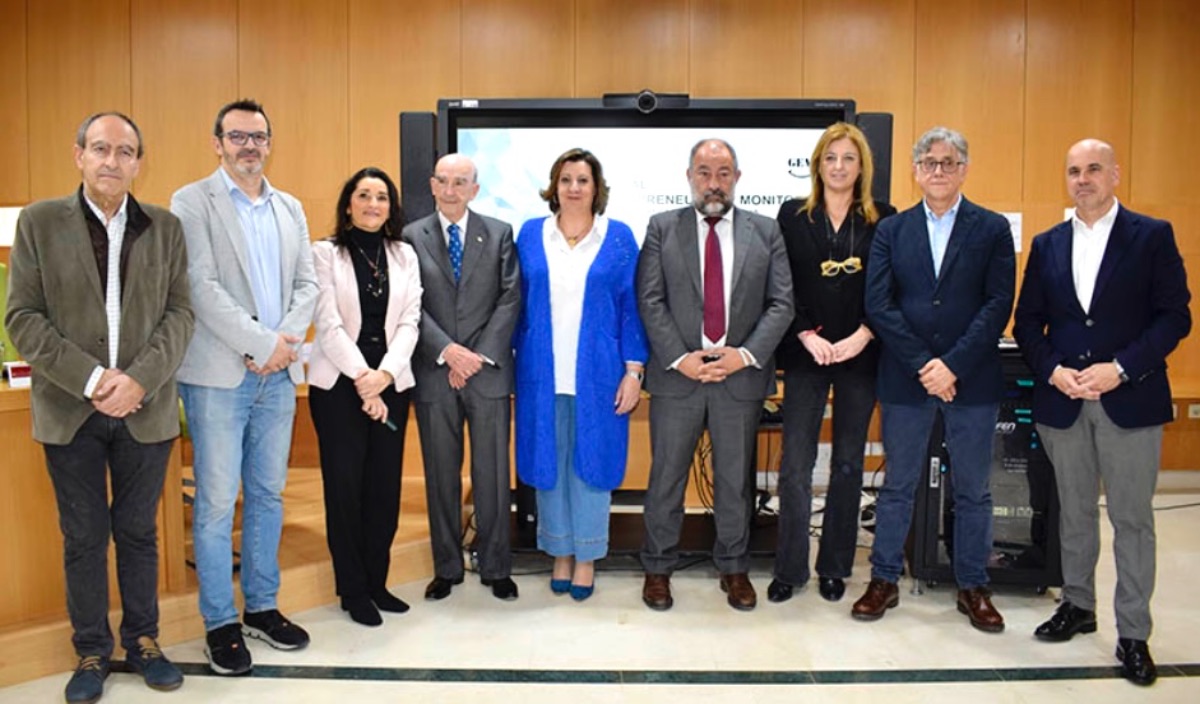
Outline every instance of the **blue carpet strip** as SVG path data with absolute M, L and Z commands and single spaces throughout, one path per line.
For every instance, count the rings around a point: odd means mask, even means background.
M 255 678 L 456 683 L 530 683 L 573 684 L 776 685 L 805 685 L 1012 682 L 1058 680 L 1087 680 L 1120 678 L 1119 667 L 1065 667 L 976 669 L 763 671 L 614 670 L 543 670 L 406 668 L 330 666 L 287 666 L 259 664 L 246 676 Z M 1159 677 L 1200 677 L 1200 664 L 1158 664 Z M 215 676 L 204 663 L 176 663 L 187 676 Z

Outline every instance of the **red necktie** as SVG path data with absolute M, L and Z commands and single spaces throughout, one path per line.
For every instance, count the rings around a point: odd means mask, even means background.
M 705 248 L 704 299 L 704 335 L 711 341 L 715 343 L 725 335 L 725 314 L 722 257 L 715 225 L 722 219 L 718 217 L 708 217 L 704 219 L 709 225 Z

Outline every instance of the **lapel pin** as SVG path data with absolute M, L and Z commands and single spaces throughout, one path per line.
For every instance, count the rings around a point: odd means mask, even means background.
M 477 236 L 477 242 L 482 243 L 483 240 L 481 236 Z

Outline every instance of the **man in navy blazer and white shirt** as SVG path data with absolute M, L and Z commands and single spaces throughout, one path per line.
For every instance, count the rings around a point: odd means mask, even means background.
M 211 142 L 221 164 L 212 175 L 181 188 L 172 198 L 171 210 L 182 222 L 188 250 L 191 293 L 197 328 L 177 377 L 193 444 L 196 494 L 193 528 L 201 613 L 207 630 L 205 652 L 213 672 L 224 675 L 242 674 L 253 667 L 242 632 L 280 649 L 300 649 L 309 643 L 308 633 L 281 615 L 275 606 L 279 583 L 278 549 L 282 525 L 282 492 L 285 484 L 295 408 L 295 385 L 304 382 L 304 370 L 296 352 L 311 322 L 318 292 L 305 214 L 297 199 L 272 187 L 262 173 L 271 147 L 271 127 L 261 104 L 246 99 L 225 105 L 218 113 Z M 244 625 L 239 619 L 232 586 L 232 527 L 240 485 L 243 491 L 241 557 L 241 583 L 245 604 Z
M 1005 217 L 971 203 L 960 194 L 968 169 L 968 146 L 961 133 L 937 126 L 920 137 L 913 150 L 913 172 L 925 198 L 916 206 L 879 222 L 868 265 L 866 309 L 873 330 L 882 343 L 878 387 L 887 470 L 877 506 L 876 537 L 871 555 L 872 578 L 865 594 L 853 606 L 851 615 L 860 620 L 876 620 L 899 603 L 898 586 L 917 484 L 927 463 L 927 442 L 938 411 L 942 415 L 954 489 L 955 512 L 953 566 L 958 588 L 957 607 L 977 629 L 989 632 L 1003 631 L 1004 619 L 991 603 L 986 569 L 992 546 L 992 503 L 989 484 L 995 423 L 1004 383 L 998 344 L 1010 316 L 1015 286 L 1015 259 L 1011 229 Z
M 1014 334 L 1037 380 L 1032 414 L 1054 468 L 1060 499 L 1060 533 L 1064 586 L 1062 603 L 1053 617 L 1035 630 L 1037 639 L 1060 642 L 1096 630 L 1094 572 L 1099 553 L 1099 487 L 1105 485 L 1107 513 L 1113 526 L 1117 582 L 1115 600 L 1118 633 L 1117 658 L 1122 661 L 1122 675 L 1136 684 L 1150 685 L 1157 675 L 1147 644 L 1152 625 L 1149 604 L 1155 581 L 1155 533 L 1152 503 L 1160 461 L 1163 425 L 1172 419 L 1172 399 L 1166 372 L 1166 357 L 1190 331 L 1189 294 L 1184 266 L 1169 223 L 1125 210 L 1114 195 L 1121 174 L 1110 144 L 1087 138 L 1070 147 L 1066 161 L 1066 184 L 1075 206 L 1074 216 L 1034 239 L 1016 312 Z

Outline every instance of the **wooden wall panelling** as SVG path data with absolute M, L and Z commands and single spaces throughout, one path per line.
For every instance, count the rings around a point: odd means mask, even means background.
M 916 7 L 915 38 L 916 69 L 915 129 L 917 135 L 937 124 L 961 131 L 970 146 L 970 166 L 964 192 L 974 201 L 995 210 L 1018 211 L 1021 203 L 1024 90 L 1025 17 L 1024 6 L 1007 0 L 919 0 Z
M 89 0 L 41 0 L 28 3 L 28 68 L 30 195 L 33 200 L 63 195 L 78 186 L 80 179 L 72 154 L 75 132 L 83 119 L 92 113 L 103 110 L 130 111 L 130 51 L 129 0 L 115 0 L 100 7 Z
M 176 189 L 210 174 L 218 162 L 211 143 L 213 120 L 220 106 L 238 98 L 238 0 L 133 0 L 131 17 L 132 49 L 132 117 L 139 123 L 148 151 L 136 183 L 139 199 L 166 206 Z
M 1190 0 L 1139 0 L 1135 5 L 1133 32 L 1132 153 L 1124 156 L 1134 173 L 1128 175 L 1131 202 L 1138 204 L 1199 204 L 1196 179 L 1184 177 L 1194 172 L 1194 165 L 1200 162 L 1200 135 L 1196 130 L 1197 108 L 1200 104 L 1200 5 Z M 1200 239 L 1200 232 L 1190 229 L 1188 235 Z
M 575 10 L 575 95 L 579 97 L 599 97 L 606 93 L 628 93 L 647 88 L 662 93 L 687 92 L 689 67 L 689 21 L 687 0 L 661 0 L 654 2 L 639 0 L 578 0 Z
M 429 3 L 418 0 L 350 0 L 348 73 L 349 101 L 349 172 L 370 164 L 383 168 L 399 183 L 399 113 L 403 111 L 435 111 L 438 98 L 460 96 L 462 71 L 461 12 L 458 3 Z
M 1195 297 L 1200 293 L 1200 207 L 1193 165 L 1200 161 L 1200 138 L 1193 128 L 1200 98 L 1200 6 L 1187 0 L 1139 0 L 1135 6 L 1132 113 L 1132 151 L 1125 161 L 1131 165 L 1129 207 L 1172 222 L 1178 245 L 1191 274 L 1193 320 L 1200 320 L 1200 305 Z M 1169 358 L 1170 376 L 1175 393 L 1200 394 L 1200 334 L 1191 334 Z M 1188 437 L 1200 437 L 1194 430 Z
M 0 15 L 5 19 L 0 25 L 0 124 L 0 161 L 6 165 L 4 178 L 0 180 L 0 207 L 25 205 L 30 199 L 29 150 L 28 119 L 29 113 L 26 50 L 27 46 L 26 0 L 0 0 Z M 12 233 L 3 233 L 3 237 L 10 237 Z
M 11 529 L 0 533 L 0 561 L 14 578 L 0 580 L 0 628 L 25 620 L 58 614 L 65 611 L 62 547 L 55 498 L 40 445 L 31 440 L 32 424 L 27 390 L 10 390 L 5 382 L 0 382 L 0 442 L 4 448 L 5 488 L 0 494 L 0 512 Z
M 477 98 L 498 97 L 527 98 L 575 96 L 575 68 L 574 61 L 575 25 L 575 0 L 462 0 L 462 97 Z
M 1120 159 L 1129 154 L 1131 125 L 1132 37 L 1132 2 L 1125 0 L 1066 0 L 1054 3 L 1028 2 L 1025 106 L 1024 179 L 1024 203 L 1067 204 L 1063 167 L 1066 151 L 1074 142 L 1086 137 L 1099 137 L 1113 144 Z M 1118 198 L 1128 198 L 1127 182 L 1118 189 Z
M 692 97 L 797 98 L 802 96 L 803 83 L 804 3 L 793 0 L 761 0 L 751 3 L 734 0 L 699 0 L 691 3 L 690 62 L 688 89 Z
M 894 134 L 892 200 L 901 209 L 914 203 L 909 150 L 916 135 L 914 120 L 915 71 L 914 44 L 915 0 L 900 0 L 884 3 L 873 0 L 806 0 L 804 7 L 803 52 L 803 98 L 854 98 L 859 112 L 877 111 L 894 113 Z
M 238 74 L 240 94 L 260 100 L 271 119 L 273 134 L 271 162 L 267 170 L 272 183 L 300 198 L 305 208 L 312 238 L 325 237 L 334 227 L 334 211 L 340 187 L 350 173 L 348 158 L 349 111 L 348 102 L 348 8 L 345 0 L 261 0 L 239 3 L 239 57 Z

